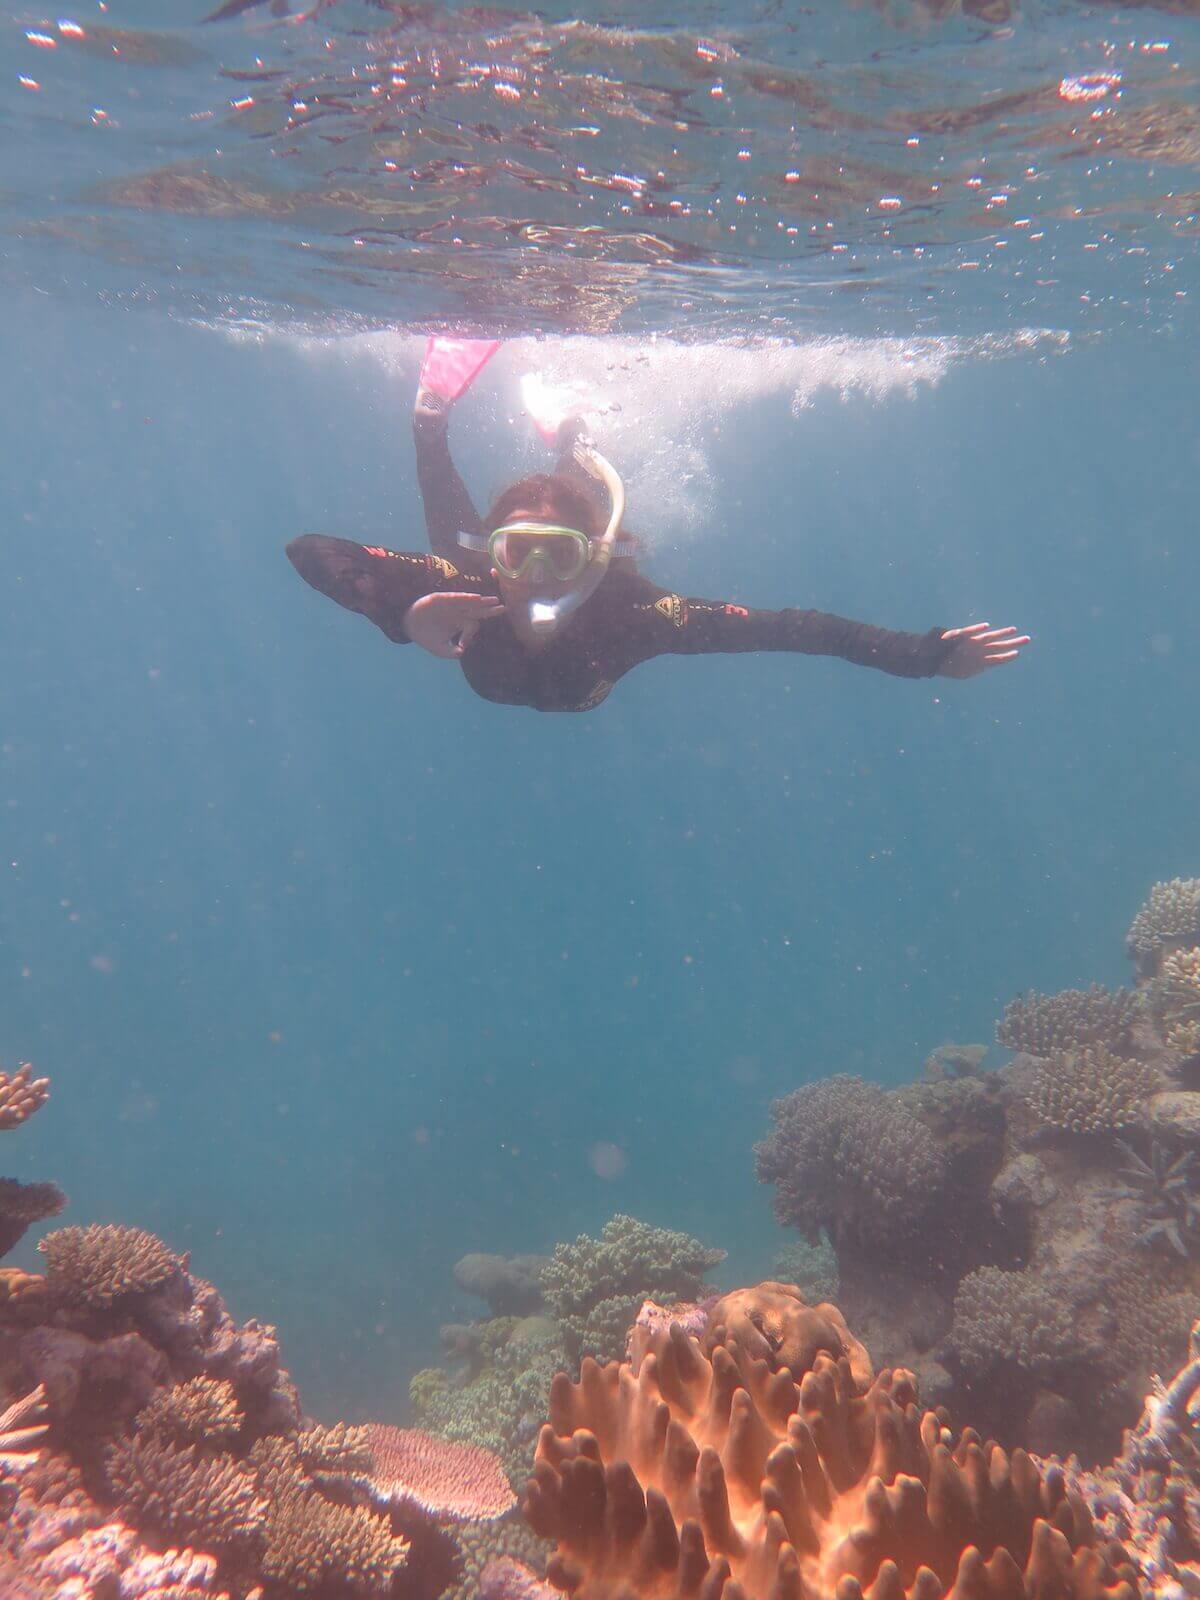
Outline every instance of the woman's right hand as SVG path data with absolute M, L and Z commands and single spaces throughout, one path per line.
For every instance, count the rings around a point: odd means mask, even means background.
M 484 619 L 501 614 L 505 606 L 498 597 L 451 591 L 431 593 L 414 602 L 404 614 L 404 627 L 410 639 L 434 655 L 446 659 L 459 659 Z

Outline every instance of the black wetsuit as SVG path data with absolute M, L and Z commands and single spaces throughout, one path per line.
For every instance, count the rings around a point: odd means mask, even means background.
M 649 581 L 627 560 L 617 560 L 594 593 L 539 652 L 528 651 L 503 614 L 483 621 L 459 661 L 468 683 L 483 699 L 545 711 L 586 711 L 603 702 L 618 679 L 639 663 L 657 656 L 768 651 L 835 656 L 906 678 L 933 676 L 949 652 L 940 627 L 921 634 L 885 630 L 813 610 L 758 611 L 726 602 L 683 597 Z M 319 535 L 305 535 L 288 545 L 288 557 L 307 582 L 342 605 L 371 619 L 394 643 L 409 643 L 403 619 L 412 603 L 428 593 L 454 591 L 499 596 L 487 558 L 459 550 L 458 531 L 479 532 L 480 521 L 450 457 L 443 418 L 418 416 L 416 430 L 418 475 L 433 554 L 403 553 Z

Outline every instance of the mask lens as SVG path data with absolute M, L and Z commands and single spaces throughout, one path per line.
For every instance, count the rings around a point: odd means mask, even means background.
M 581 573 L 587 561 L 587 546 L 583 537 L 568 530 L 530 529 L 504 529 L 493 545 L 494 560 L 509 577 L 523 576 L 535 562 L 540 561 L 548 575 L 559 581 L 571 581 Z

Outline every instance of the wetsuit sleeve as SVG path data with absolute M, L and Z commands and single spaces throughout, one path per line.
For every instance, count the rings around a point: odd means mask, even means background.
M 308 584 L 347 609 L 365 615 L 395 643 L 411 642 L 402 622 L 409 607 L 426 594 L 451 590 L 462 592 L 484 591 L 480 579 L 466 575 L 438 556 L 397 552 L 322 535 L 308 534 L 293 540 L 287 547 L 288 558 Z
M 423 396 L 412 415 L 417 474 L 430 546 L 434 554 L 456 564 L 463 559 L 458 539 L 459 531 L 480 534 L 482 525 L 469 493 L 452 460 L 448 440 L 449 407 L 435 397 Z
M 634 630 L 641 660 L 660 654 L 734 653 L 764 651 L 832 656 L 902 677 L 921 678 L 936 674 L 951 647 L 942 640 L 942 627 L 921 634 L 884 629 L 814 610 L 786 609 L 775 611 L 751 609 L 731 603 L 679 596 L 647 583 L 634 604 Z

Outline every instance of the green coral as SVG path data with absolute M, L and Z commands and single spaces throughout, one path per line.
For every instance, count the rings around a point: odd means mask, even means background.
M 773 1273 L 777 1281 L 795 1285 L 808 1303 L 813 1305 L 825 1302 L 836 1302 L 840 1288 L 840 1271 L 836 1253 L 827 1235 L 822 1231 L 819 1241 L 814 1244 L 801 1240 L 790 1243 L 781 1250 L 774 1264 Z
M 1002 1365 L 1010 1365 L 1042 1378 L 1081 1359 L 1082 1354 L 1071 1306 L 1061 1292 L 1034 1271 L 982 1267 L 966 1275 L 960 1282 L 954 1301 L 954 1316 L 950 1342 L 965 1371 L 979 1377 Z
M 705 1274 L 725 1259 L 725 1251 L 708 1247 L 685 1233 L 655 1227 L 620 1213 L 605 1225 L 598 1240 L 582 1234 L 572 1243 L 559 1243 L 542 1279 L 546 1304 L 562 1329 L 567 1348 L 575 1359 L 590 1354 L 602 1360 L 622 1359 L 625 1349 L 625 1337 L 643 1301 L 648 1298 L 664 1303 L 697 1299 L 703 1294 Z

